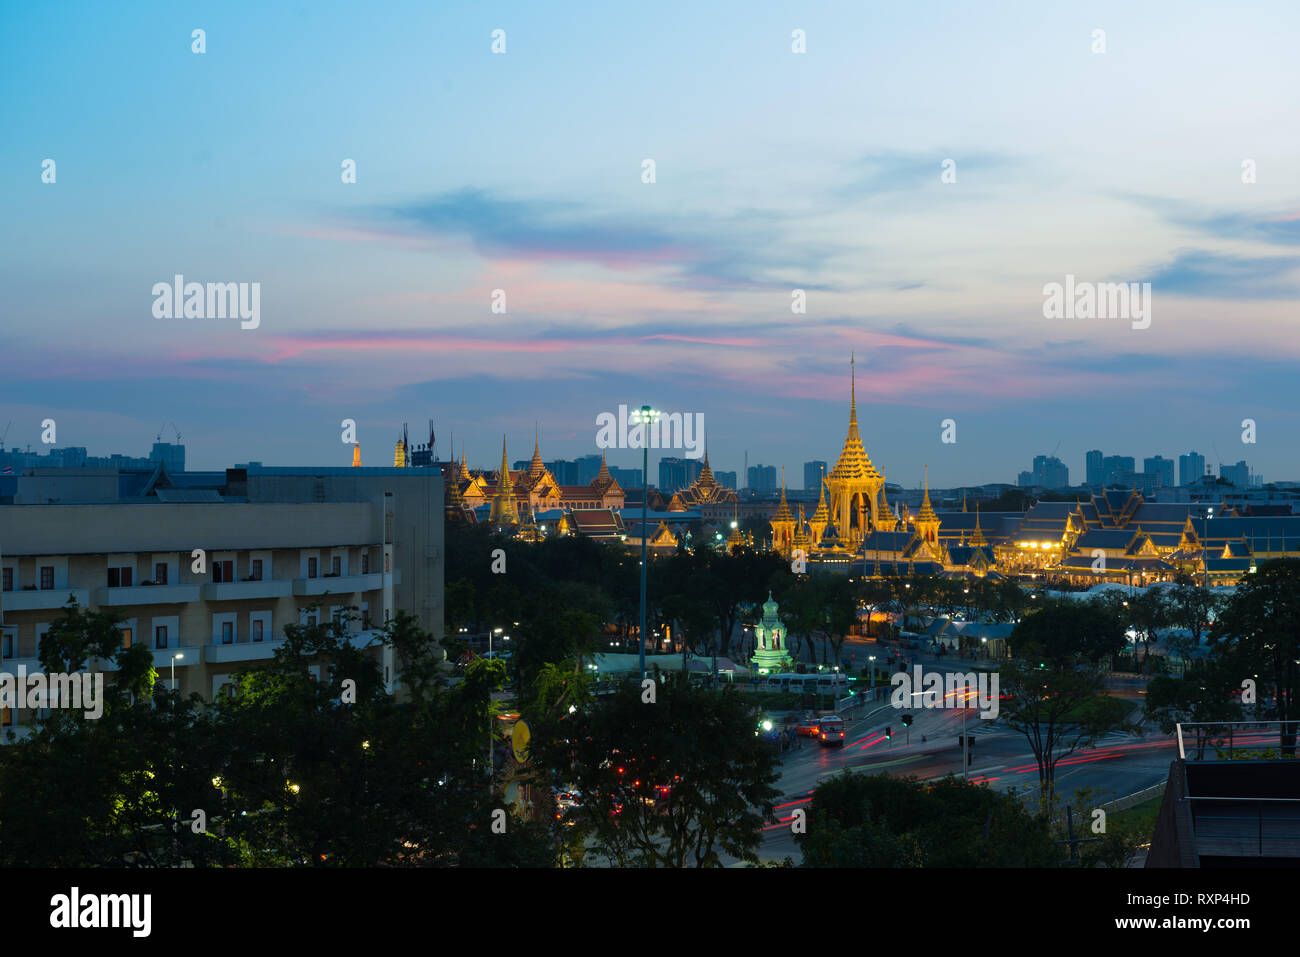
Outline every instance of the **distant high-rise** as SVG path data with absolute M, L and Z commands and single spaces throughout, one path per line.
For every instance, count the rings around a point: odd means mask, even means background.
M 1102 485 L 1103 473 L 1103 452 L 1099 450 L 1091 450 L 1086 453 L 1086 484 L 1094 486 Z
M 1159 455 L 1144 459 L 1144 472 L 1158 476 L 1156 487 L 1174 487 L 1174 460 L 1164 458 Z
M 775 491 L 777 487 L 777 478 L 775 466 L 764 466 L 760 464 L 748 467 L 747 482 L 747 488 L 753 491 Z
M 661 492 L 667 495 L 690 486 L 701 474 L 703 463 L 702 458 L 662 457 L 659 462 L 658 487 Z
M 579 470 L 576 462 L 565 460 L 556 460 L 558 461 L 544 463 L 554 476 L 559 485 L 572 486 L 580 484 L 578 477 Z
M 1199 481 L 1206 473 L 1204 456 L 1193 451 L 1179 456 L 1179 484 L 1183 486 L 1191 485 Z
M 827 462 L 819 460 L 804 462 L 803 471 L 804 487 L 805 491 L 820 492 L 822 476 L 828 471 Z
M 575 463 L 578 472 L 576 485 L 582 485 L 590 484 L 600 472 L 602 461 L 601 455 L 591 454 L 577 459 Z
M 1252 488 L 1252 476 L 1245 460 L 1240 460 L 1234 465 L 1220 465 L 1220 477 L 1229 481 L 1237 488 Z
M 714 476 L 719 485 L 726 489 L 736 490 L 737 486 L 737 473 L 734 471 L 714 471 Z
M 1038 455 L 1033 458 L 1033 470 L 1019 473 L 1018 483 L 1021 487 L 1040 486 L 1046 488 L 1063 488 L 1069 486 L 1068 467 L 1057 458 L 1053 456 Z
M 633 488 L 642 488 L 642 470 L 639 468 L 632 469 L 609 467 L 609 473 L 624 489 Z
M 1133 486 L 1136 473 L 1134 456 L 1105 456 L 1102 461 L 1102 480 L 1100 484 L 1107 486 L 1116 485 Z

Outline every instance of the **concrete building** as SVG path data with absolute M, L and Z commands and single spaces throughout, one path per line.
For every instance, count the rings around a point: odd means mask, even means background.
M 805 491 L 820 494 L 822 483 L 822 478 L 830 472 L 827 462 L 823 460 L 815 460 L 803 463 L 803 487 Z
M 1198 482 L 1206 473 L 1204 456 L 1194 452 L 1190 452 L 1179 456 L 1179 486 L 1189 486 Z
M 82 608 L 121 614 L 124 643 L 148 643 L 161 681 L 169 681 L 173 657 L 179 690 L 211 697 L 240 668 L 271 657 L 282 642 L 284 625 L 316 623 L 356 605 L 362 619 L 351 624 L 353 642 L 364 646 L 399 608 L 414 616 L 424 629 L 441 638 L 443 619 L 443 483 L 439 472 L 388 468 L 235 468 L 213 473 L 170 473 L 161 463 L 151 472 L 107 470 L 32 470 L 17 478 L 15 490 L 0 506 L 0 668 L 11 673 L 20 665 L 39 671 L 38 642 L 71 598 Z M 387 683 L 396 688 L 397 673 L 391 649 L 377 648 Z M 26 723 L 21 713 L 3 715 L 5 725 Z
M 1103 474 L 1102 467 L 1104 456 L 1102 450 L 1091 450 L 1086 453 L 1085 464 L 1086 484 L 1093 486 L 1098 486 L 1102 485 Z
M 693 484 L 699 476 L 703 467 L 702 459 L 697 459 L 678 457 L 662 457 L 659 462 L 658 471 L 658 489 L 666 495 L 670 495 Z
M 749 467 L 747 471 L 747 488 L 753 491 L 775 491 L 777 487 L 777 471 L 775 466 L 765 466 L 760 464 Z
M 1166 459 L 1159 455 L 1152 457 L 1144 458 L 1144 473 L 1158 477 L 1153 488 L 1166 488 L 1175 486 L 1174 475 L 1175 462 L 1171 459 Z

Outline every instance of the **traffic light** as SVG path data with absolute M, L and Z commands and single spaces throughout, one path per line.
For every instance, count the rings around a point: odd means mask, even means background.
M 887 726 L 884 733 L 887 740 L 892 738 L 892 726 Z
M 904 714 L 902 717 L 902 722 L 904 726 L 909 727 L 912 725 L 914 719 L 912 714 Z

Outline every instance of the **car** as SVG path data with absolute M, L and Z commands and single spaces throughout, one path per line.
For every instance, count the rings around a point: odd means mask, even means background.
M 811 712 L 805 712 L 799 719 L 796 725 L 796 733 L 800 735 L 814 737 L 818 734 L 820 719 Z
M 837 716 L 822 718 L 819 722 L 816 737 L 823 746 L 836 745 L 844 746 L 845 741 L 845 728 L 843 720 Z

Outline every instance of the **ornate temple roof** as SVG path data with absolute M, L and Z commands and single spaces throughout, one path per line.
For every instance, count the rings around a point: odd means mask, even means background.
M 930 522 L 935 524 L 939 524 L 940 520 L 933 508 L 928 493 L 928 465 L 925 470 L 925 488 L 923 502 L 919 511 L 915 519 L 915 523 Z
M 855 379 L 851 371 L 851 409 L 848 433 L 839 457 L 830 474 L 832 480 L 850 483 L 881 480 L 883 476 L 874 468 L 865 450 L 860 435 L 856 412 Z
M 599 490 L 603 493 L 615 490 L 622 492 L 621 486 L 609 471 L 606 460 L 605 454 L 602 450 L 602 460 L 601 467 L 596 478 L 592 480 L 591 487 Z
M 793 515 L 787 503 L 784 475 L 784 469 L 782 469 L 782 483 L 781 494 L 778 508 L 770 521 L 772 523 L 782 522 L 787 523 L 793 523 L 794 519 Z

